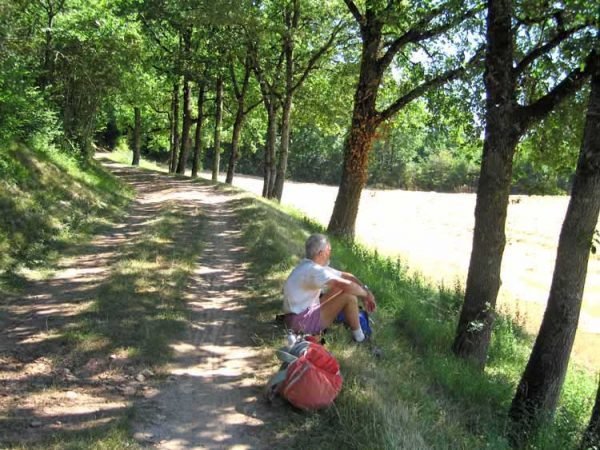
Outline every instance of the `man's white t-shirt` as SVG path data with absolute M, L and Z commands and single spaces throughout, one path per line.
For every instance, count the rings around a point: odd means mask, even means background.
M 284 313 L 300 313 L 314 304 L 319 303 L 319 298 L 322 290 L 327 282 L 334 280 L 347 282 L 342 276 L 342 272 L 327 266 L 322 266 L 309 259 L 305 258 L 294 268 L 288 277 L 284 285 L 284 294 L 283 309 Z

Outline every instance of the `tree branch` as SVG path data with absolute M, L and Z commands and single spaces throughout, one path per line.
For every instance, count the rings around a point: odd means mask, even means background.
M 233 62 L 232 61 L 229 65 L 230 78 L 231 78 L 235 97 L 238 98 L 242 95 L 241 94 L 238 84 L 237 79 L 235 75 L 235 71 L 233 66 Z
M 558 33 L 550 40 L 546 43 L 540 46 L 535 48 L 524 57 L 516 66 L 514 70 L 515 76 L 519 75 L 531 64 L 538 58 L 547 53 L 573 34 L 589 26 L 590 25 L 586 23 L 567 30 L 563 30 Z
M 553 9 L 546 12 L 540 16 L 532 17 L 523 16 L 523 17 L 514 16 L 515 22 L 520 25 L 525 25 L 529 26 L 538 24 L 542 23 L 551 18 L 555 17 L 559 17 L 563 10 L 557 9 Z
M 260 100 L 250 105 L 249 105 L 247 109 L 243 111 L 244 116 L 248 114 L 259 105 L 260 105 L 261 101 L 262 100 Z
M 139 16 L 141 20 L 143 25 L 147 28 L 150 33 L 151 37 L 159 46 L 161 48 L 170 55 L 172 52 L 172 50 L 168 48 L 163 44 L 161 40 L 156 34 L 154 30 L 150 24 L 148 23 L 143 14 L 140 13 Z
M 278 98 L 280 97 L 272 84 L 269 84 L 260 65 L 258 61 L 257 49 L 254 45 L 250 45 L 250 59 L 253 71 L 259 84 L 259 85 L 263 101 L 267 107 L 271 101 L 271 96 Z
M 292 93 L 301 86 L 306 79 L 310 72 L 314 69 L 316 64 L 321 57 L 333 44 L 337 35 L 342 28 L 342 22 L 340 21 L 334 28 L 329 38 L 326 43 L 313 54 L 309 60 L 306 67 L 301 76 L 297 81 L 292 87 Z
M 365 20 L 363 15 L 361 14 L 356 5 L 352 0 L 344 0 L 345 3 L 348 8 L 354 17 L 361 28 L 365 25 Z
M 584 83 L 590 74 L 590 67 L 594 64 L 598 64 L 598 55 L 591 53 L 586 60 L 586 69 L 582 70 L 579 68 L 572 71 L 558 84 L 548 93 L 529 105 L 517 107 L 517 121 L 521 132 L 525 131 L 536 122 L 538 122 L 548 115 L 554 108 L 569 96 L 576 92 Z
M 479 5 L 465 12 L 465 14 L 436 27 L 433 27 L 428 30 L 423 30 L 433 19 L 447 10 L 446 4 L 432 10 L 428 15 L 424 17 L 413 27 L 395 40 L 391 42 L 386 52 L 378 61 L 380 68 L 385 69 L 390 65 L 394 57 L 399 50 L 410 43 L 417 43 L 443 33 L 447 31 L 482 10 L 483 6 Z
M 467 63 L 460 67 L 449 70 L 437 76 L 422 83 L 403 96 L 399 98 L 384 110 L 377 114 L 377 123 L 378 125 L 391 117 L 412 101 L 420 97 L 429 90 L 441 86 L 447 82 L 457 78 L 463 74 L 470 67 L 481 61 L 484 50 L 482 46 Z

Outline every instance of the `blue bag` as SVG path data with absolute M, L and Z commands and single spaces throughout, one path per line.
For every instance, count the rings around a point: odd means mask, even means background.
M 363 332 L 366 337 L 371 337 L 372 332 L 369 315 L 362 307 L 359 311 L 359 321 L 361 328 Z M 336 318 L 335 322 L 345 322 L 345 317 L 343 312 L 340 312 Z

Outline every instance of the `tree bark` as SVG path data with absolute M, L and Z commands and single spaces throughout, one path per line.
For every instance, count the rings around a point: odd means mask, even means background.
M 216 82 L 215 118 L 214 141 L 214 155 L 212 171 L 212 181 L 217 183 L 220 164 L 220 158 L 221 146 L 220 139 L 222 123 L 223 95 L 223 79 L 221 75 L 219 75 Z
M 202 169 L 201 165 L 202 145 L 202 141 L 203 111 L 205 88 L 204 82 L 200 82 L 198 88 L 199 88 L 197 104 L 198 116 L 197 115 L 195 134 L 195 141 L 193 158 L 192 169 L 192 178 L 197 178 L 198 172 Z
M 171 148 L 169 160 L 169 172 L 174 173 L 176 168 L 178 157 L 178 152 L 180 139 L 179 132 L 179 83 L 177 82 L 173 84 L 172 101 L 172 118 L 173 116 L 171 143 Z
M 184 175 L 188 161 L 190 145 L 190 132 L 193 121 L 191 114 L 190 101 L 191 91 L 189 79 L 187 75 L 184 76 L 183 91 L 183 111 L 182 128 L 180 150 L 176 173 Z
M 39 2 L 39 6 L 45 11 L 46 15 L 45 40 L 43 52 L 42 71 L 38 83 L 41 89 L 44 90 L 54 81 L 55 73 L 55 59 L 53 55 L 55 51 L 53 48 L 53 28 L 54 20 L 63 10 L 65 0 L 49 0 L 45 2 Z
M 596 448 L 600 448 L 600 377 L 598 386 L 595 403 L 590 420 L 590 421 L 586 430 L 584 433 L 582 441 L 580 447 L 581 450 L 586 450 Z
M 294 72 L 295 68 L 294 59 L 295 33 L 298 26 L 300 15 L 300 4 L 298 0 L 293 0 L 286 9 L 284 14 L 286 29 L 283 42 L 283 52 L 285 59 L 285 91 L 282 109 L 281 141 L 275 181 L 271 197 L 281 202 L 288 160 L 291 123 L 291 113 L 295 88 L 294 83 Z
M 457 356 L 473 361 L 481 370 L 485 366 L 495 314 L 495 306 L 501 282 L 500 277 L 502 259 L 505 246 L 505 227 L 511 180 L 513 158 L 519 139 L 532 124 L 541 120 L 557 105 L 581 86 L 587 75 L 580 69 L 575 69 L 550 91 L 529 105 L 521 106 L 516 103 L 516 71 L 513 67 L 514 39 L 511 23 L 513 2 L 509 0 L 489 0 L 488 5 L 486 65 L 484 79 L 486 90 L 486 129 L 475 211 L 475 221 L 472 250 L 464 300 L 452 349 Z
M 513 36 L 511 28 L 512 4 L 511 0 L 490 0 L 488 4 L 486 68 L 484 78 L 486 89 L 486 127 L 482 163 L 475 210 L 475 224 L 471 257 L 464 302 L 453 347 L 454 354 L 472 360 L 483 369 L 485 365 L 494 316 L 494 310 L 500 283 L 500 270 L 505 243 L 505 226 L 512 171 L 512 161 L 519 134 L 515 131 L 512 118 L 515 110 L 515 81 L 512 68 L 513 56 Z
M 276 170 L 275 180 L 270 198 L 273 198 L 280 202 L 283 194 L 283 188 L 286 174 L 289 151 L 290 133 L 291 123 L 292 95 L 287 95 L 282 109 L 282 117 L 281 140 L 279 152 L 279 158 Z
M 139 107 L 134 107 L 134 130 L 133 149 L 133 153 L 132 166 L 139 166 L 140 161 L 141 143 L 141 111 Z
M 597 225 L 600 209 L 600 110 L 600 59 L 596 58 L 592 65 L 593 74 L 584 134 L 569 204 L 560 235 L 553 278 L 544 317 L 529 360 L 514 397 L 509 414 L 512 421 L 512 438 L 519 443 L 536 429 L 542 419 L 553 416 L 566 373 L 578 323 L 589 258 L 594 232 Z
M 241 132 L 245 121 L 246 116 L 249 111 L 245 109 L 245 102 L 249 84 L 250 77 L 252 69 L 252 64 L 249 47 L 247 51 L 244 63 L 244 75 L 241 88 L 238 85 L 233 64 L 230 65 L 231 79 L 237 103 L 237 110 L 233 128 L 232 137 L 231 152 L 228 165 L 226 180 L 226 184 L 232 184 L 237 162 L 239 158 L 239 149 Z
M 354 105 L 350 132 L 345 144 L 344 163 L 341 182 L 335 202 L 333 212 L 328 227 L 328 232 L 332 234 L 353 237 L 361 193 L 367 181 L 368 156 L 372 148 L 378 124 L 378 114 L 376 110 L 376 100 L 383 73 L 377 59 L 382 37 L 382 22 L 375 20 L 362 30 L 363 38 L 359 79 L 354 98 Z
M 267 133 L 265 145 L 264 166 L 264 179 L 262 196 L 266 198 L 272 198 L 272 193 L 274 182 L 276 166 L 275 165 L 276 144 L 277 134 L 277 109 L 275 96 L 273 94 L 272 97 L 269 101 L 265 101 L 267 113 Z
M 400 110 L 414 100 L 420 97 L 428 90 L 439 86 L 463 73 L 465 67 L 450 70 L 424 81 L 397 99 L 381 112 L 376 110 L 376 100 L 384 73 L 400 50 L 410 44 L 416 44 L 444 32 L 474 14 L 476 10 L 467 11 L 438 25 L 431 24 L 433 20 L 448 12 L 445 8 L 434 8 L 423 16 L 408 30 L 394 39 L 384 42 L 382 29 L 390 14 L 398 5 L 393 2 L 378 2 L 371 0 L 365 2 L 366 11 L 363 15 L 353 0 L 344 0 L 360 27 L 362 43 L 359 81 L 355 93 L 351 127 L 345 146 L 343 173 L 334 208 L 328 227 L 328 233 L 353 238 L 361 192 L 367 182 L 368 156 L 371 151 L 378 127 L 382 122 L 391 118 Z M 475 56 L 469 64 L 478 60 Z
M 226 179 L 226 183 L 231 185 L 233 181 L 233 178 L 237 161 L 239 158 L 239 145 L 241 133 L 245 117 L 244 108 L 244 99 L 238 99 L 238 108 L 237 110 L 233 128 L 232 137 L 231 152 L 228 164 Z

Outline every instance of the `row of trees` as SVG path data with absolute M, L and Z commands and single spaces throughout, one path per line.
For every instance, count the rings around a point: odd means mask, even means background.
M 519 172 L 547 167 L 557 174 L 574 179 L 571 200 L 561 235 L 554 278 L 542 327 L 510 411 L 515 445 L 521 443 L 556 406 L 576 330 L 588 258 L 598 215 L 600 165 L 598 143 L 598 19 L 593 5 L 583 0 L 548 3 L 531 0 L 447 1 L 345 0 L 244 0 L 110 0 L 96 3 L 82 0 L 0 1 L 0 128 L 4 139 L 30 140 L 42 136 L 85 159 L 92 155 L 94 140 L 112 146 L 117 135 L 127 132 L 133 153 L 132 164 L 139 164 L 142 147 L 164 153 L 171 172 L 198 174 L 204 161 L 210 161 L 214 181 L 224 166 L 231 184 L 240 161 L 254 171 L 258 160 L 264 178 L 263 196 L 281 200 L 289 164 L 309 179 L 317 168 L 340 185 L 328 231 L 352 239 L 362 190 L 368 181 L 392 184 L 400 173 L 422 176 L 421 185 L 450 166 L 458 181 L 445 180 L 452 190 L 463 184 L 478 185 L 473 246 L 464 302 L 453 347 L 454 353 L 484 369 L 493 326 L 505 237 L 506 214 L 516 152 Z M 598 439 L 598 406 L 590 424 L 589 438 Z M 222 142 L 229 147 L 227 162 L 221 164 Z

